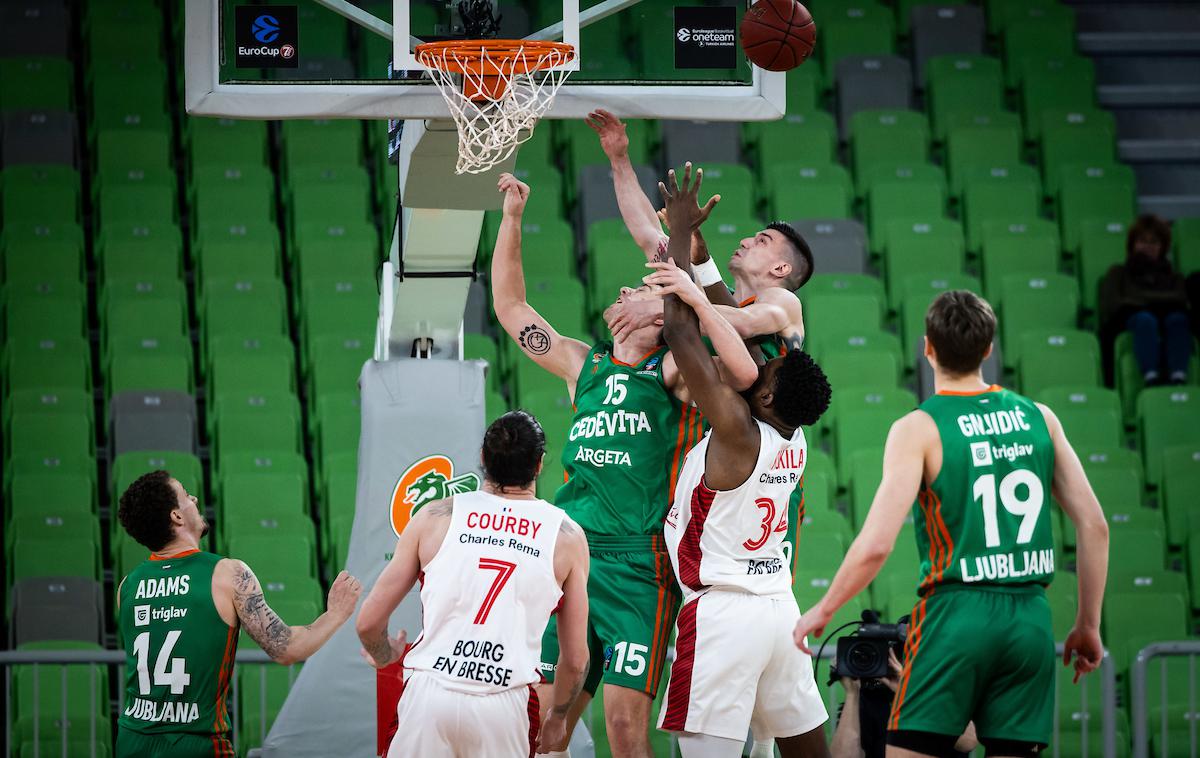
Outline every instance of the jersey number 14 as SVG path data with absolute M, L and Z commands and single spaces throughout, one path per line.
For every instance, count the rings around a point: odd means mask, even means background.
M 190 675 L 185 671 L 186 661 L 183 657 L 170 657 L 181 634 L 180 630 L 173 630 L 168 632 L 156 658 L 153 675 L 153 686 L 169 686 L 171 695 L 181 695 L 190 683 Z M 151 692 L 151 679 L 148 667 L 149 660 L 150 632 L 143 632 L 134 639 L 134 647 L 139 693 L 147 697 Z
M 1031 470 L 1017 469 L 1007 474 L 996 486 L 996 476 L 992 474 L 983 475 L 976 479 L 973 489 L 974 500 L 982 502 L 986 547 L 991 548 L 999 547 L 1001 543 L 998 515 L 997 500 L 1010 515 L 1022 517 L 1017 534 L 1017 544 L 1028 544 L 1032 539 L 1044 501 L 1044 488 L 1040 479 Z M 1026 492 L 1024 497 L 1018 496 L 1018 488 L 1025 484 Z

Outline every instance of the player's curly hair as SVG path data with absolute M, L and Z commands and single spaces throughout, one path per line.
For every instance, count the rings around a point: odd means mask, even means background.
M 133 482 L 120 497 L 117 516 L 122 527 L 139 543 L 152 551 L 157 551 L 168 545 L 175 536 L 170 515 L 179 505 L 176 492 L 170 485 L 171 476 L 167 471 L 157 470 L 143 475 Z
M 485 432 L 482 448 L 482 466 L 486 479 L 501 487 L 517 486 L 524 487 L 536 480 L 539 465 L 545 452 L 546 444 L 545 435 L 541 425 L 533 415 L 523 410 L 513 410 L 497 418 Z
M 819 365 L 804 351 L 796 349 L 788 352 L 783 358 L 783 363 L 775 374 L 772 407 L 784 423 L 797 426 L 809 426 L 815 423 L 828 408 L 831 400 L 831 390 L 827 377 Z

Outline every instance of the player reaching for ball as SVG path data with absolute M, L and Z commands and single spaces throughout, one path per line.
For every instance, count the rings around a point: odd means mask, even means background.
M 1074 628 L 1065 640 L 1064 665 L 1074 656 L 1077 676 L 1095 669 L 1104 655 L 1098 631 L 1107 567 L 1108 530 L 1103 512 L 1058 419 L 1049 408 L 982 380 L 980 365 L 990 352 L 997 320 L 989 304 L 966 290 L 940 294 L 926 313 L 925 356 L 934 369 L 936 394 L 892 426 L 884 450 L 883 477 L 863 526 L 824 597 L 802 617 L 795 630 L 795 644 L 807 651 L 807 634 L 821 634 L 835 612 L 868 585 L 884 563 L 913 504 L 918 546 L 922 554 L 920 599 L 912 613 L 903 669 L 889 721 L 888 756 L 947 755 L 970 720 L 989 756 L 1034 756 L 1050 742 L 1054 710 L 1054 640 L 1044 587 L 1055 577 L 1051 493 L 1077 529 L 1078 612 Z
M 748 730 L 760 741 L 774 738 L 782 756 L 829 756 L 822 725 L 828 718 L 815 681 L 810 655 L 798 654 L 790 636 L 800 613 L 791 590 L 791 575 L 785 542 L 788 500 L 803 476 L 807 447 L 802 425 L 812 425 L 828 407 L 831 391 L 822 370 L 799 349 L 762 365 L 757 383 L 742 394 L 727 386 L 715 370 L 701 337 L 697 312 L 713 307 L 691 277 L 687 233 L 704 220 L 695 200 L 699 182 L 692 183 L 688 167 L 678 187 L 671 171 L 668 188 L 660 184 L 671 225 L 677 232 L 669 245 L 669 261 L 652 264 L 658 271 L 647 281 L 664 286 L 666 339 L 695 400 L 712 428 L 687 456 L 663 530 L 684 601 L 677 622 L 676 653 L 659 722 L 661 728 L 678 733 L 682 758 L 734 758 L 741 755 Z
M 606 726 L 612 752 L 618 758 L 650 758 L 649 714 L 663 668 L 678 599 L 661 531 L 685 452 L 700 439 L 701 423 L 673 357 L 661 341 L 661 325 L 652 324 L 592 345 L 562 335 L 527 302 L 521 256 L 521 220 L 531 188 L 505 173 L 497 184 L 505 196 L 501 224 L 492 261 L 492 297 L 497 320 L 530 360 L 563 380 L 576 412 L 561 456 L 567 480 L 554 499 L 586 532 L 591 552 L 589 640 L 592 659 L 584 694 L 577 698 L 569 719 L 571 727 L 602 682 Z M 726 363 L 710 358 L 733 386 L 744 389 L 757 380 L 758 368 L 749 358 L 736 331 L 710 307 L 700 314 L 719 356 L 733 355 Z M 542 661 L 548 679 L 553 680 L 559 644 L 554 620 L 547 629 Z M 655 284 L 622 289 L 618 303 L 662 299 Z M 568 736 L 552 748 L 552 755 L 565 755 Z M 561 701 L 560 693 L 542 693 L 542 704 Z
M 794 228 L 784 222 L 774 222 L 754 235 L 743 240 L 732 254 L 728 266 L 735 283 L 734 293 L 729 292 L 698 228 L 692 234 L 691 257 L 694 275 L 724 318 L 730 322 L 743 338 L 760 344 L 767 359 L 801 346 L 804 336 L 803 315 L 800 302 L 794 293 L 808 281 L 814 270 L 812 253 L 806 241 Z M 610 161 L 619 208 L 628 231 L 650 261 L 664 261 L 668 237 L 663 233 L 661 222 L 667 220 L 658 214 L 639 185 L 628 154 L 629 143 L 624 124 L 609 111 L 597 110 L 588 115 L 587 124 L 598 134 L 602 148 Z M 607 314 L 610 328 L 616 335 L 651 324 L 661 317 L 661 302 L 624 302 Z M 721 197 L 716 194 L 701 208 L 701 220 L 707 219 Z

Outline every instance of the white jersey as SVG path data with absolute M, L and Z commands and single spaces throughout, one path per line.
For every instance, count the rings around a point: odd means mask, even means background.
M 452 517 L 443 543 L 422 574 L 423 633 L 405 657 L 404 668 L 431 674 L 447 689 L 472 694 L 492 694 L 541 681 L 539 669 L 542 634 L 563 593 L 554 571 L 554 551 L 565 512 L 543 500 L 510 500 L 480 491 L 454 495 Z
M 800 428 L 787 440 L 772 427 L 756 419 L 760 434 L 759 456 L 751 475 L 736 489 L 718 492 L 710 489 L 703 478 L 711 431 L 688 453 L 676 488 L 673 506 L 664 523 L 665 541 L 686 602 L 711 587 L 738 590 L 759 595 L 791 594 L 790 560 L 794 546 L 787 543 L 789 501 L 803 475 L 806 458 L 806 440 Z

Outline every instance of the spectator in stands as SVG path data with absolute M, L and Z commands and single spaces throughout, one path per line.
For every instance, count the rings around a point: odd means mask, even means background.
M 1132 334 L 1134 353 L 1147 387 L 1168 382 L 1178 384 L 1185 382 L 1192 348 L 1187 299 L 1184 278 L 1172 265 L 1169 256 L 1171 233 L 1167 222 L 1155 215 L 1141 215 L 1131 227 L 1127 239 L 1127 257 L 1124 263 L 1112 266 L 1101 282 L 1099 296 L 1099 322 L 1101 333 L 1110 340 L 1126 329 Z

